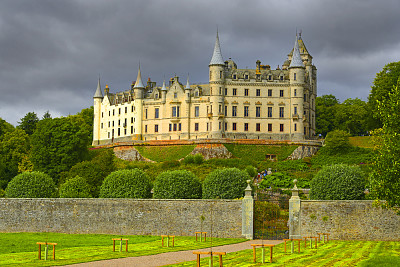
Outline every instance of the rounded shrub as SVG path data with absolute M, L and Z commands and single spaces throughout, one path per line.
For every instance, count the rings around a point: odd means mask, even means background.
M 310 185 L 311 189 L 310 194 L 310 199 L 325 200 L 357 200 L 364 199 L 364 193 L 366 181 L 364 178 L 364 174 L 359 167 L 342 164 L 335 164 L 337 165 L 325 166 L 313 177 Z
M 25 172 L 18 175 L 13 178 L 8 184 L 6 191 L 6 197 L 11 198 L 48 198 L 56 196 L 56 187 L 54 182 L 52 178 L 48 175 L 44 173 L 35 171 L 33 172 Z
M 164 172 L 157 176 L 154 185 L 154 198 L 159 199 L 197 199 L 201 198 L 202 194 L 202 186 L 201 182 L 192 172 L 184 170 L 177 170 L 173 171 L 168 171 Z
M 219 169 L 215 170 L 209 174 L 206 178 L 203 183 L 203 199 L 213 199 L 217 198 L 226 199 L 230 199 L 239 198 L 244 196 L 244 191 L 247 185 L 246 180 L 250 179 L 250 177 L 246 171 L 242 171 L 236 168 L 227 168 L 223 169 Z
M 91 198 L 92 196 L 90 193 L 90 187 L 89 185 L 84 178 L 77 176 L 76 177 L 68 180 L 63 184 L 60 187 L 59 193 L 61 198 Z
M 198 153 L 194 155 L 194 163 L 199 165 L 203 163 L 204 162 L 204 158 L 202 154 Z
M 335 130 L 328 133 L 325 139 L 325 145 L 324 150 L 329 154 L 338 154 L 346 152 L 351 148 L 351 143 L 350 145 L 349 139 L 350 135 L 344 131 L 340 130 Z
M 194 155 L 190 154 L 188 155 L 183 159 L 183 163 L 186 164 L 193 164 L 194 162 Z
M 100 198 L 151 198 L 151 184 L 149 178 L 146 173 L 139 169 L 129 169 L 124 170 L 120 170 L 113 172 L 107 176 L 104 180 L 100 189 Z
M 257 174 L 257 169 L 254 167 L 250 165 L 246 166 L 245 170 L 249 175 L 250 177 L 254 178 Z

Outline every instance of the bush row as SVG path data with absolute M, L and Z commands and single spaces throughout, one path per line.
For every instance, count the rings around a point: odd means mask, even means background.
M 153 186 L 154 198 L 161 199 L 200 199 L 198 198 L 213 199 L 217 198 L 226 199 L 231 199 L 243 197 L 247 184 L 246 180 L 250 178 L 248 171 L 242 171 L 236 168 L 216 169 L 208 175 L 203 183 L 190 171 L 182 170 L 166 171 L 157 176 Z M 152 198 L 151 191 L 152 185 L 147 174 L 138 168 L 115 171 L 108 175 L 104 180 L 100 188 L 99 198 Z M 16 176 L 8 185 L 5 191 L 5 196 L 9 198 L 45 198 L 57 196 L 57 187 L 51 178 L 46 174 L 39 172 L 26 172 Z M 86 198 L 93 197 L 90 185 L 81 177 L 77 176 L 69 179 L 59 187 L 58 195 L 63 198 Z

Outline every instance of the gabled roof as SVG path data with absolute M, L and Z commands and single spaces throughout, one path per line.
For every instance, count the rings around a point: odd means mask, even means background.
M 224 61 L 222 57 L 219 40 L 218 31 L 217 32 L 217 33 L 215 45 L 212 58 L 209 65 L 225 65 Z
M 293 51 L 293 54 L 291 62 L 289 66 L 289 68 L 296 67 L 304 67 L 304 65 L 301 57 L 299 47 L 298 38 L 296 35 L 296 39 Z
M 93 98 L 103 98 L 103 95 L 101 89 L 100 81 L 100 77 L 99 76 L 97 88 Z

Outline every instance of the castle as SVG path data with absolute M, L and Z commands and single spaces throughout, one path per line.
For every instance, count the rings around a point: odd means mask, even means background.
M 107 84 L 103 95 L 99 81 L 94 97 L 93 145 L 101 145 L 119 142 L 160 140 L 231 139 L 263 139 L 300 141 L 310 139 L 315 135 L 315 101 L 317 93 L 316 67 L 312 63 L 312 57 L 307 50 L 300 34 L 296 36 L 294 47 L 281 67 L 274 70 L 268 65 L 263 65 L 257 60 L 255 69 L 238 69 L 236 63 L 231 59 L 224 61 L 221 52 L 219 38 L 217 33 L 214 50 L 209 66 L 209 84 L 190 85 L 188 79 L 186 85 L 181 84 L 178 77 L 171 77 L 168 88 L 165 83 L 159 88 L 150 79 L 145 86 L 142 81 L 140 65 L 136 81 L 129 90 L 110 94 Z

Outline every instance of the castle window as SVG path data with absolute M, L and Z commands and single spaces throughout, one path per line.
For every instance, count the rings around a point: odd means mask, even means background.
M 102 111 L 101 116 L 103 119 L 103 113 Z
M 177 98 L 177 93 L 175 91 L 174 96 L 174 98 Z
M 228 114 L 227 109 L 228 108 L 225 104 L 224 108 L 224 112 L 225 110 L 224 115 L 227 116 L 227 112 Z
M 108 138 L 110 138 L 110 132 L 108 132 Z
M 127 113 L 127 107 L 125 107 L 125 113 Z
M 272 132 L 272 124 L 268 124 L 268 132 Z
M 260 123 L 256 123 L 256 131 L 258 131 L 259 133 L 260 129 Z
M 284 117 L 284 107 L 279 107 L 279 117 L 282 118 Z
M 232 130 L 235 131 L 237 130 L 236 123 L 233 123 L 232 126 Z
M 219 122 L 219 130 L 221 130 L 221 122 Z
M 294 79 L 296 82 L 296 73 L 294 73 Z
M 280 80 L 283 81 L 283 76 L 280 76 Z
M 294 89 L 294 96 L 297 96 L 297 89 Z
M 145 133 L 147 133 L 147 125 L 145 125 Z
M 248 123 L 244 123 L 244 131 L 248 131 Z
M 111 116 L 110 110 L 109 112 L 109 116 Z
M 159 96 L 157 92 L 155 95 L 155 99 L 158 99 Z
M 120 116 L 121 112 L 121 108 L 120 107 L 118 113 Z
M 112 137 L 114 137 L 114 129 L 112 129 Z
M 172 109 L 172 117 L 179 117 L 180 116 L 179 111 L 179 106 L 173 106 Z
M 228 125 L 226 121 L 224 125 L 226 127 L 224 128 L 225 130 L 226 131 L 228 127 Z
M 134 119 L 135 118 L 131 117 L 131 123 L 133 123 Z
M 272 80 L 272 75 L 269 75 L 268 78 L 268 80 Z
M 181 123 L 179 123 L 178 126 L 178 130 L 181 131 Z
M 149 118 L 148 117 L 148 109 L 145 109 L 145 119 Z
M 118 120 L 118 126 L 120 126 L 120 120 Z
M 124 135 L 127 135 L 127 131 L 128 130 L 124 129 Z
M 219 105 L 219 114 L 223 113 L 222 112 L 222 105 Z
M 295 106 L 294 109 L 294 114 L 297 115 L 297 106 Z
M 294 131 L 297 131 L 297 124 L 295 122 L 294 127 Z
M 304 102 L 308 101 L 307 100 L 307 94 L 304 94 Z
M 199 96 L 199 92 L 197 91 L 195 91 L 195 97 L 198 97 Z
M 244 95 L 247 96 L 249 95 L 249 89 L 244 89 Z
M 103 129 L 103 123 L 101 123 L 101 129 Z
M 261 111 L 261 107 L 256 107 L 256 117 L 260 117 Z
M 177 131 L 177 124 L 175 122 L 173 125 L 173 131 Z
M 280 97 L 283 97 L 284 95 L 284 90 L 280 90 Z
M 134 106 L 131 106 L 131 112 L 134 112 Z
M 169 130 L 171 133 L 172 129 L 172 124 L 169 124 Z
M 155 125 L 154 126 L 154 132 L 156 132 L 157 134 L 158 130 L 158 124 L 157 124 Z
M 127 125 L 127 118 L 125 118 L 124 121 L 124 125 L 122 126 L 126 127 Z
M 199 123 L 195 123 L 195 128 L 194 126 L 195 131 L 199 131 Z
M 108 123 L 108 127 L 110 127 L 110 120 Z
M 199 117 L 199 106 L 195 106 L 195 115 L 194 113 L 195 117 Z
M 237 106 L 232 106 L 232 117 L 236 117 L 237 115 Z
M 284 130 L 284 124 L 280 124 L 280 132 L 283 132 Z
M 120 128 L 118 128 L 118 136 L 120 136 Z
M 219 87 L 219 94 L 222 95 L 222 87 Z
M 268 89 L 268 97 L 272 97 L 272 89 Z
M 249 77 L 249 75 L 247 73 L 245 76 L 246 81 Z
M 233 79 L 236 80 L 237 79 L 237 75 L 235 74 L 233 74 Z
M 133 126 L 131 126 L 131 134 L 133 134 Z
M 256 96 L 260 96 L 261 94 L 261 90 L 260 89 L 256 89 Z
M 222 79 L 222 71 L 220 71 L 220 79 Z
M 114 121 L 112 121 L 112 127 L 114 127 Z
M 155 108 L 155 117 L 156 119 L 159 118 L 159 108 Z
M 209 130 L 209 123 L 207 122 L 206 124 L 207 128 L 206 126 L 208 132 Z
M 268 107 L 268 117 L 271 118 L 272 116 L 272 107 Z
M 229 94 L 228 93 L 228 91 L 226 87 L 225 89 L 225 95 Z
M 238 89 L 234 88 L 233 89 L 232 95 L 235 96 L 237 95 L 237 90 Z
M 113 109 L 113 117 L 115 114 L 115 109 Z
M 244 117 L 248 117 L 249 115 L 249 106 L 244 106 Z

